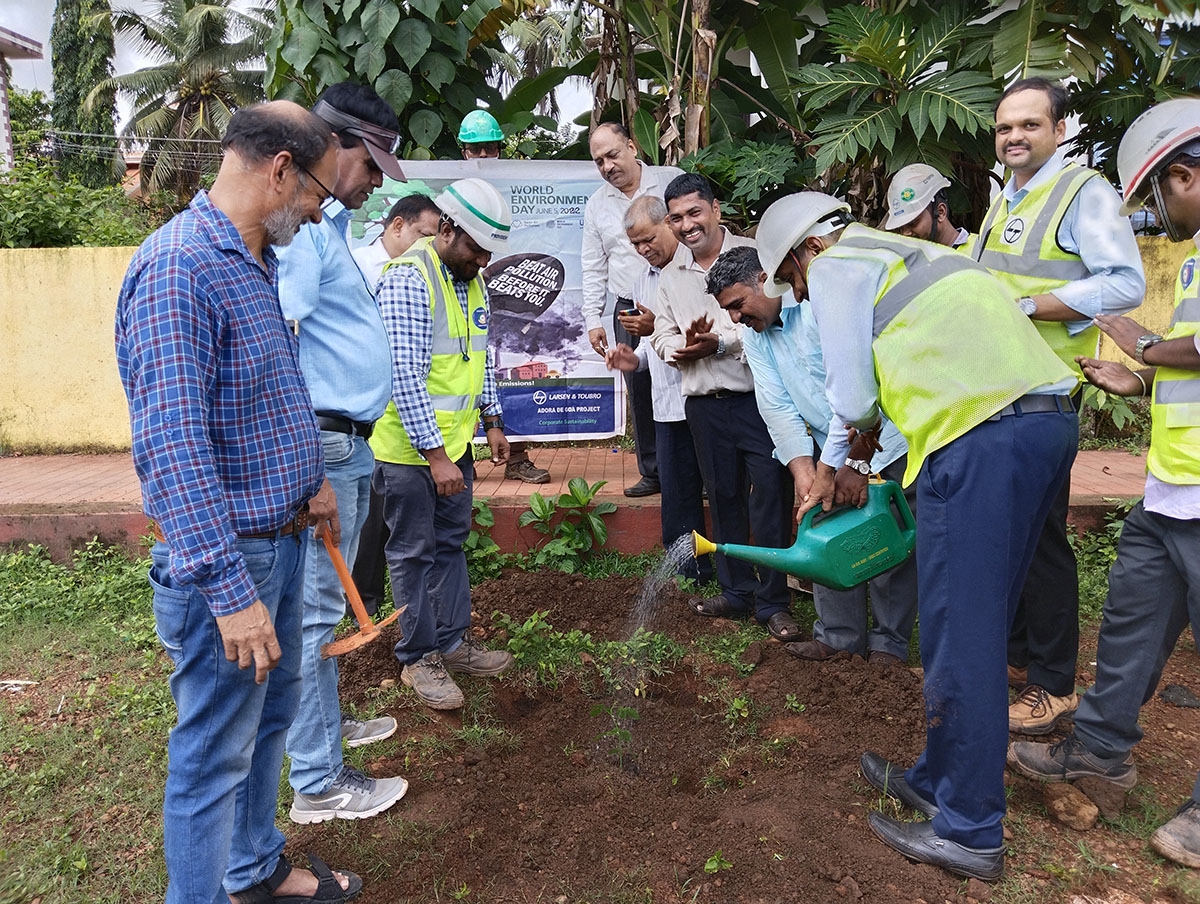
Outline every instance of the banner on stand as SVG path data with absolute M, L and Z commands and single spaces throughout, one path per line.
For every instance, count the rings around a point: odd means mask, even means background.
M 374 240 L 391 205 L 402 196 L 420 191 L 434 197 L 449 183 L 468 176 L 486 179 L 509 200 L 514 218 L 507 253 L 494 257 L 483 273 L 491 304 L 489 335 L 508 437 L 517 440 L 588 440 L 625 434 L 624 384 L 619 372 L 609 372 L 589 344 L 581 308 L 582 290 L 581 250 L 584 208 L 589 197 L 602 183 L 593 163 L 583 161 L 405 161 L 406 184 L 388 180 L 356 214 L 352 227 L 354 245 Z

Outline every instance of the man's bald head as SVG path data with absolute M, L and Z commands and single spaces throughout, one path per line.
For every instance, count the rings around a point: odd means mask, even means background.
M 336 139 L 328 124 L 301 106 L 290 101 L 280 100 L 257 104 L 239 109 L 233 115 L 222 141 L 222 151 L 231 151 L 243 161 L 252 165 L 269 161 L 282 152 L 288 152 L 298 167 L 313 170 L 329 150 L 336 147 Z
M 667 216 L 667 207 L 662 198 L 647 194 L 634 199 L 630 205 L 624 217 L 623 226 L 627 230 L 639 225 L 656 226 L 664 222 Z

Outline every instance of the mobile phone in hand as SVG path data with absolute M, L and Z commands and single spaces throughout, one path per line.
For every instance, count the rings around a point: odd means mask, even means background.
M 627 308 L 621 309 L 617 312 L 619 316 L 636 316 L 640 313 L 637 307 L 629 307 Z

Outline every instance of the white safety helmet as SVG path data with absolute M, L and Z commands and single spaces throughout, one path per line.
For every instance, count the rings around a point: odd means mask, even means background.
M 915 220 L 932 202 L 937 192 L 950 186 L 950 181 L 937 170 L 927 164 L 915 163 L 904 167 L 895 174 L 886 193 L 889 214 L 882 227 L 890 232 Z
M 1180 98 L 1159 104 L 1142 113 L 1130 126 L 1121 140 L 1117 156 L 1117 166 L 1123 192 L 1120 214 L 1126 217 L 1144 204 L 1147 196 L 1152 195 L 1156 201 L 1159 217 L 1170 238 L 1178 242 L 1182 237 L 1168 216 L 1162 201 L 1159 179 L 1164 165 L 1182 151 L 1200 156 L 1200 98 Z
M 466 178 L 451 183 L 433 201 L 443 214 L 464 230 L 480 247 L 493 253 L 501 253 L 507 249 L 512 220 L 510 205 L 497 189 L 487 181 L 479 178 Z
M 767 276 L 763 291 L 768 297 L 780 297 L 791 289 L 790 285 L 776 281 L 775 274 L 789 252 L 809 236 L 822 236 L 834 232 L 852 221 L 849 204 L 822 192 L 805 191 L 785 196 L 771 204 L 763 214 L 754 235 L 761 265 Z

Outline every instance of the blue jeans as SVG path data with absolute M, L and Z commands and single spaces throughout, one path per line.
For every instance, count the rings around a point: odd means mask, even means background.
M 164 807 L 164 849 L 168 875 L 167 904 L 227 903 L 226 893 L 239 893 L 273 874 L 286 839 L 274 824 L 286 732 L 299 703 L 302 599 L 301 576 L 306 538 L 287 536 L 272 539 L 241 539 L 236 543 L 274 625 L 283 658 L 261 686 L 255 683 L 253 667 L 243 670 L 226 659 L 216 622 L 201 594 L 188 585 L 176 585 L 169 573 L 169 548 L 161 542 L 153 546 L 150 576 L 157 635 L 175 667 L 169 682 L 179 719 L 170 735 Z
M 403 637 L 393 650 L 401 665 L 413 664 L 430 652 L 453 653 L 471 622 L 470 587 L 464 545 L 471 527 L 473 475 L 472 453 L 470 449 L 456 462 L 463 475 L 466 489 L 452 496 L 438 496 L 429 467 L 381 462 L 375 473 L 375 488 L 384 498 L 384 515 L 390 533 L 385 547 L 396 607 L 408 605 L 399 620 Z
M 927 458 L 917 479 L 920 524 L 917 534 L 918 611 L 926 713 L 926 748 L 905 777 L 917 792 L 940 808 L 932 826 L 940 837 L 973 848 L 994 848 L 1002 845 L 1005 807 L 1004 772 L 1009 733 L 1006 659 L 1009 631 L 1033 553 L 1048 511 L 1076 456 L 1078 420 L 1073 411 L 1014 415 L 982 423 Z
M 321 646 L 333 640 L 335 628 L 346 612 L 346 601 L 342 585 L 322 541 L 310 539 L 310 547 L 304 568 L 304 604 L 301 670 L 302 683 L 301 704 L 287 737 L 287 752 L 291 759 L 289 782 L 297 793 L 318 794 L 327 790 L 342 770 L 341 712 L 338 696 L 338 670 L 336 658 L 321 659 Z M 353 567 L 360 532 L 367 516 L 374 456 L 365 438 L 331 431 L 320 432 L 328 479 L 336 496 L 341 532 L 340 551 L 348 567 Z

